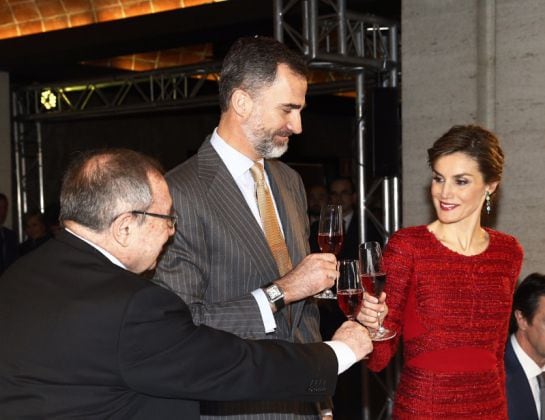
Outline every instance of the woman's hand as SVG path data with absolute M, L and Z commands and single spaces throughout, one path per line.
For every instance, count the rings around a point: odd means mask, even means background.
M 364 291 L 362 308 L 357 316 L 357 321 L 369 329 L 375 330 L 379 328 L 379 317 L 383 320 L 386 316 L 388 312 L 388 308 L 385 303 L 386 295 L 383 291 L 379 300 Z

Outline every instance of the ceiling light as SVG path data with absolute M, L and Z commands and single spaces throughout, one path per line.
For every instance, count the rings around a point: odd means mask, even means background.
M 40 101 L 42 105 L 46 110 L 50 110 L 56 108 L 57 104 L 57 99 L 55 94 L 49 89 L 46 89 L 41 92 L 41 96 Z

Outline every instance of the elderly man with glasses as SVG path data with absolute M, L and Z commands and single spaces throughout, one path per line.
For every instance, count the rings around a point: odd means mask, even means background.
M 173 419 L 195 420 L 199 418 L 199 400 L 291 399 L 316 402 L 333 393 L 337 375 L 373 350 L 366 328 L 354 322 L 344 323 L 331 342 L 299 345 L 272 340 L 246 341 L 229 333 L 194 324 L 188 307 L 177 295 L 137 275 L 153 268 L 164 245 L 175 230 L 171 196 L 161 171 L 154 161 L 130 150 L 111 150 L 84 155 L 71 164 L 65 175 L 62 187 L 60 218 L 66 230 L 11 266 L 0 279 L 0 418 Z

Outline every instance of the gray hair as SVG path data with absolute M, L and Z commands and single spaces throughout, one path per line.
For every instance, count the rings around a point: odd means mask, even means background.
M 134 210 L 147 210 L 152 204 L 152 191 L 148 176 L 152 173 L 162 175 L 163 171 L 158 162 L 153 159 L 135 151 L 127 149 L 108 149 L 83 153 L 71 162 L 63 178 L 60 197 L 60 222 L 73 221 L 98 232 L 105 230 L 121 214 Z

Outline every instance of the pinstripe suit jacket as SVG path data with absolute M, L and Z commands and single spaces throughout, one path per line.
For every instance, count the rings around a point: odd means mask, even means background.
M 277 338 L 295 342 L 315 342 L 321 340 L 319 329 L 319 315 L 316 304 L 310 300 L 293 303 L 274 315 L 278 327 L 274 333 L 265 334 L 262 319 L 256 302 L 250 292 L 278 278 L 278 270 L 261 228 L 252 214 L 241 192 L 221 159 L 207 139 L 196 155 L 167 174 L 167 180 L 179 220 L 176 234 L 160 262 L 156 272 L 156 280 L 170 288 L 189 304 L 196 323 L 202 323 L 237 334 L 242 337 L 258 339 Z M 305 192 L 300 176 L 286 165 L 278 161 L 266 161 L 265 166 L 282 223 L 290 256 L 295 267 L 308 252 L 308 223 Z M 253 419 L 281 419 L 316 418 L 316 406 L 263 402 L 263 404 L 204 404 L 201 411 L 219 416 L 206 418 Z M 291 412 L 312 413 L 312 416 L 292 416 Z M 237 415 L 244 412 L 253 413 L 246 416 Z M 288 323 L 288 311 L 293 322 Z M 265 415 L 256 413 L 276 413 Z

